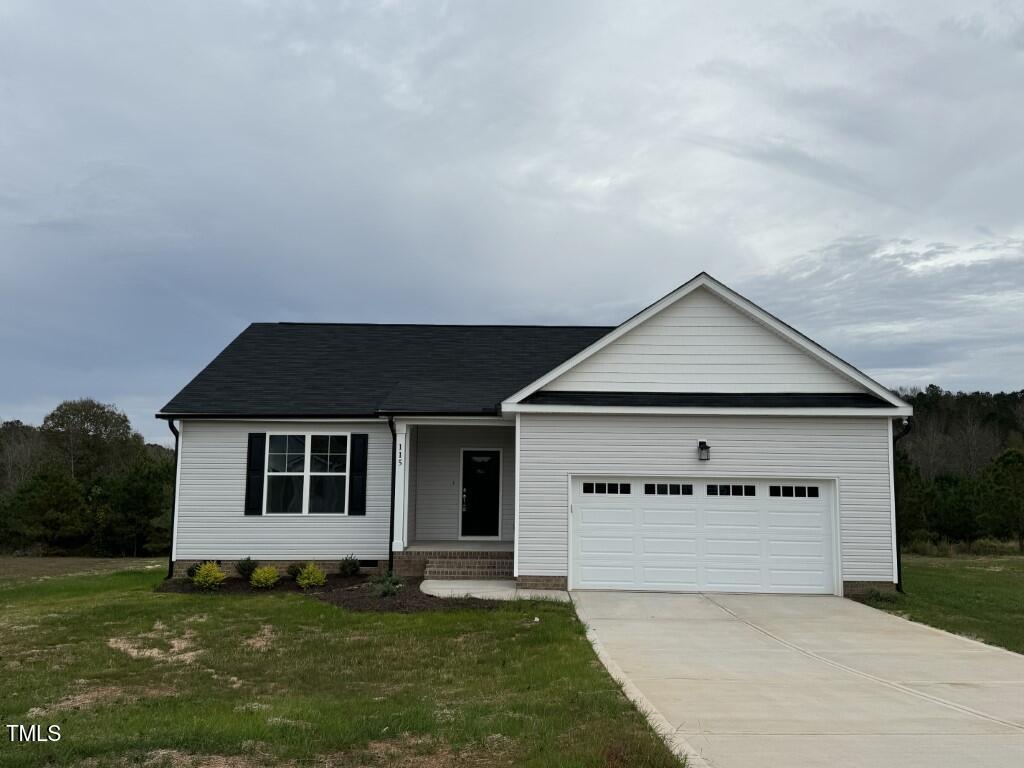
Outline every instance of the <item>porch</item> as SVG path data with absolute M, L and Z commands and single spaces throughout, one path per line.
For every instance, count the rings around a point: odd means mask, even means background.
M 515 427 L 508 420 L 493 418 L 448 420 L 435 418 L 396 421 L 395 525 L 392 546 L 397 576 L 443 579 L 510 579 L 513 575 L 515 525 Z

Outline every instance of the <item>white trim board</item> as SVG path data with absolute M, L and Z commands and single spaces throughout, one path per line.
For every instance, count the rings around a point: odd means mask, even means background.
M 777 334 L 818 361 L 896 407 L 910 409 L 909 405 L 865 374 L 704 272 L 701 273 L 635 315 L 586 348 L 505 400 L 502 405 L 503 412 L 515 412 L 510 407 L 534 393 L 655 315 L 699 288 L 704 288 L 734 308 Z M 889 415 L 910 415 L 889 410 Z
M 725 416 L 771 416 L 790 417 L 795 416 L 818 417 L 824 416 L 853 417 L 903 417 L 912 415 L 912 407 L 908 405 L 898 407 L 870 408 L 807 408 L 697 407 L 627 406 L 550 405 L 507 403 L 502 406 L 507 413 L 613 414 L 628 415 L 700 415 Z

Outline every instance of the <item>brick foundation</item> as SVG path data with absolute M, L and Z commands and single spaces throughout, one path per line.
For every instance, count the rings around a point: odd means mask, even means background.
M 259 566 L 275 566 L 282 575 L 286 574 L 287 567 L 294 562 L 301 565 L 311 561 L 307 559 L 301 560 L 257 560 Z M 187 577 L 187 569 L 194 564 L 208 561 L 204 560 L 174 560 L 173 577 L 178 578 Z M 328 574 L 337 574 L 341 560 L 312 560 Z M 235 560 L 214 560 L 230 578 L 238 575 L 235 569 Z M 388 564 L 388 560 L 379 560 L 375 568 L 365 566 L 361 569 L 363 573 L 386 572 Z
M 560 576 L 546 576 L 520 575 L 516 580 L 517 586 L 526 589 L 542 589 L 567 590 L 567 578 Z
M 894 593 L 896 590 L 896 584 L 892 582 L 882 581 L 843 581 L 843 596 L 848 597 L 862 595 L 870 591 L 875 591 L 883 593 Z

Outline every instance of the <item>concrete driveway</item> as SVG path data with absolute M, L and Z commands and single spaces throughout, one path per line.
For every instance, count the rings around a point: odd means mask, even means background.
M 670 731 L 669 738 L 698 756 L 690 765 L 717 768 L 815 768 L 918 768 L 953 765 L 1005 768 L 1024 767 L 1024 657 L 916 624 L 841 598 L 808 596 L 575 592 L 571 595 L 606 666 L 625 683 L 625 690 L 651 711 L 651 721 Z

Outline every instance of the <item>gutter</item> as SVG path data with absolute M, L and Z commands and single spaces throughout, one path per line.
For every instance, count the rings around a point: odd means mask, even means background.
M 391 487 L 390 501 L 389 530 L 387 545 L 388 551 L 388 574 L 393 573 L 393 569 L 394 564 L 393 560 L 394 556 L 392 545 L 394 533 L 395 519 L 396 466 L 397 456 L 397 436 L 393 416 L 388 416 L 387 421 L 392 437 Z
M 174 478 L 172 485 L 172 499 L 171 510 L 172 514 L 170 526 L 170 530 L 172 539 L 168 556 L 168 566 L 167 579 L 173 576 L 174 563 L 175 527 L 177 492 L 177 485 L 179 454 L 179 441 L 180 435 L 179 431 L 175 426 L 173 420 L 168 420 L 169 429 L 173 433 L 175 442 L 174 453 L 174 463 L 175 467 Z
M 894 534 L 896 545 L 896 557 L 897 579 L 896 588 L 898 593 L 904 594 L 902 574 L 902 562 L 901 543 L 899 537 L 899 530 L 897 525 Z M 893 443 L 892 449 L 895 461 L 896 443 L 912 431 L 912 421 L 909 419 L 903 419 L 903 430 L 897 434 L 893 433 Z

